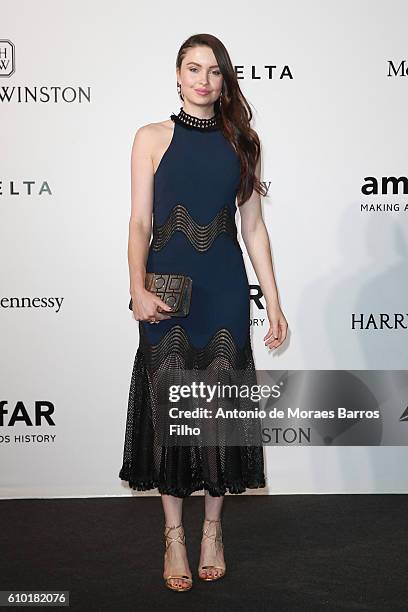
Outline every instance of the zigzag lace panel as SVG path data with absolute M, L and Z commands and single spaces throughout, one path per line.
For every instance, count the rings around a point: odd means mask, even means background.
M 226 328 L 222 328 L 217 331 L 203 348 L 195 347 L 190 341 L 186 331 L 182 326 L 177 324 L 172 327 L 156 345 L 152 345 L 148 340 L 143 324 L 139 324 L 140 348 L 144 354 L 149 369 L 154 372 L 162 366 L 170 354 L 173 361 L 177 360 L 177 366 L 188 370 L 199 369 L 208 369 L 212 366 L 216 368 L 229 368 L 237 370 L 247 368 L 254 369 L 253 357 L 249 332 L 243 348 L 238 347 L 230 331 Z
M 235 221 L 227 204 L 220 210 L 210 223 L 203 225 L 197 223 L 191 216 L 185 206 L 181 204 L 177 204 L 172 209 L 165 223 L 159 226 L 154 221 L 151 248 L 156 251 L 163 248 L 169 240 L 175 231 L 182 231 L 187 237 L 197 251 L 203 252 L 209 249 L 215 239 L 223 232 L 229 234 L 234 242 L 240 249 L 237 237 L 237 230 Z

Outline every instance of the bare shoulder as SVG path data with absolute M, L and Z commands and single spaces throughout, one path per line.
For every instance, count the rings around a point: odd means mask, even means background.
M 163 145 L 169 137 L 173 131 L 174 122 L 170 119 L 159 122 L 152 122 L 139 127 L 135 134 L 134 140 L 135 144 L 148 150 L 152 153 Z
M 142 126 L 137 129 L 134 139 L 133 148 L 133 153 L 135 158 L 141 158 L 148 159 L 151 163 L 153 173 L 155 173 L 159 165 L 161 159 L 165 151 L 168 147 L 172 139 L 174 128 L 174 122 L 170 119 L 165 121 L 150 123 Z
M 168 133 L 169 129 L 171 132 L 174 125 L 174 122 L 170 119 L 159 122 L 155 122 L 149 123 L 138 128 L 136 135 L 140 134 L 143 138 L 147 138 L 156 136 L 164 133 Z
M 170 118 L 166 120 L 160 122 L 156 122 L 148 124 L 148 126 L 152 126 L 153 129 L 159 129 L 159 130 L 164 128 L 168 130 L 170 128 L 171 130 L 174 125 L 174 123 Z

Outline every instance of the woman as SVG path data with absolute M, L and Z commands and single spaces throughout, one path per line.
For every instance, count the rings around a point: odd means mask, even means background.
M 251 111 L 241 91 L 228 53 L 221 41 L 208 33 L 188 38 L 179 49 L 176 65 L 177 88 L 184 106 L 168 120 L 140 127 L 136 133 L 132 150 L 132 208 L 130 220 L 128 258 L 129 262 L 131 305 L 135 319 L 139 321 L 140 344 L 136 354 L 130 388 L 123 463 L 119 476 L 137 490 L 159 488 L 165 516 L 165 550 L 164 576 L 166 586 L 177 591 L 190 590 L 192 583 L 182 523 L 182 499 L 198 489 L 205 489 L 205 514 L 198 576 L 204 580 L 215 580 L 225 575 L 226 568 L 222 544 L 221 513 L 225 492 L 242 493 L 248 488 L 265 487 L 263 445 L 168 447 L 157 441 L 158 403 L 154 388 L 158 373 L 168 369 L 217 371 L 217 368 L 255 372 L 250 337 L 249 286 L 241 249 L 237 240 L 235 223 L 236 199 L 240 211 L 242 236 L 265 298 L 269 325 L 264 341 L 270 350 L 280 346 L 286 338 L 287 323 L 279 304 L 267 231 L 262 218 L 260 198 L 265 192 L 260 180 L 260 144 L 256 132 L 250 127 Z M 145 286 L 145 272 L 186 274 L 193 280 L 190 310 L 186 317 L 170 316 L 171 308 Z

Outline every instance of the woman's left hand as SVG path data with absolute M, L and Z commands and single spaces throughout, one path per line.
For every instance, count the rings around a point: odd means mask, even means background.
M 278 303 L 267 306 L 267 313 L 270 326 L 268 332 L 264 337 L 265 345 L 270 349 L 278 348 L 284 341 L 287 335 L 288 324 L 284 315 Z

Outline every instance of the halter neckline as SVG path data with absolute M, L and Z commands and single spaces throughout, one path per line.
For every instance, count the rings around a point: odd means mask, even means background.
M 184 111 L 183 107 L 180 107 L 180 110 L 178 114 L 172 113 L 170 117 L 173 121 L 186 127 L 190 129 L 194 129 L 202 131 L 212 131 L 220 129 L 219 120 L 220 122 L 220 113 L 218 112 L 214 114 L 212 118 L 202 118 L 194 116 Z

